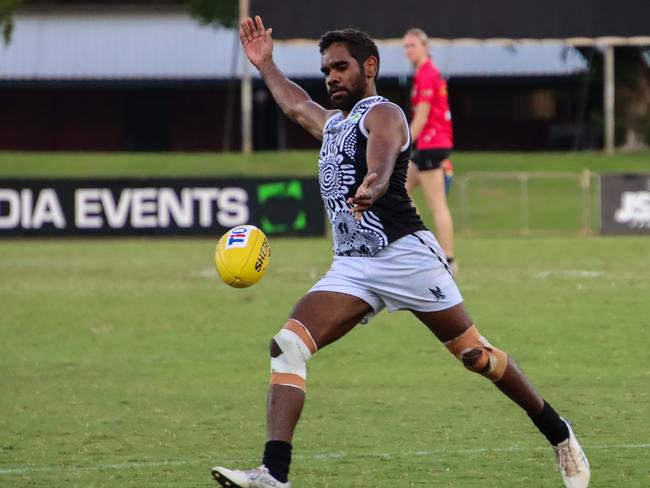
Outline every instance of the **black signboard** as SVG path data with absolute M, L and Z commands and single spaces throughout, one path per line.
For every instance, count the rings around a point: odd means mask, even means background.
M 650 173 L 643 174 L 601 174 L 601 234 L 650 234 Z
M 325 230 L 324 214 L 317 178 L 191 178 L 113 179 L 0 179 L 0 236 L 181 236 L 220 235 L 230 228 L 245 224 L 256 225 L 269 235 L 323 235 Z

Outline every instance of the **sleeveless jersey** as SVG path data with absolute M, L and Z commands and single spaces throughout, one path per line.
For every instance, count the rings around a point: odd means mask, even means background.
M 406 176 L 411 147 L 410 137 L 399 153 L 386 194 L 376 201 L 368 211 L 363 212 L 361 220 L 357 221 L 350 212 L 351 205 L 346 200 L 354 195 L 368 172 L 366 157 L 367 141 L 368 133 L 364 125 L 365 116 L 374 105 L 381 103 L 391 103 L 385 98 L 378 95 L 360 100 L 345 118 L 340 112 L 329 118 L 324 127 L 322 144 L 319 160 L 319 178 L 321 194 L 332 229 L 334 254 L 345 256 L 372 256 L 394 241 L 408 234 L 422 230 L 427 230 L 412 204 L 405 187 Z M 404 122 L 408 132 L 408 125 L 404 116 Z

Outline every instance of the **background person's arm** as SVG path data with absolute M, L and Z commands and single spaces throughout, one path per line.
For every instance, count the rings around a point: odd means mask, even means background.
M 416 105 L 415 109 L 415 113 L 413 118 L 411 122 L 410 129 L 413 140 L 417 140 L 422 131 L 426 124 L 431 110 L 431 105 L 427 102 L 421 102 Z
M 322 133 L 324 125 L 328 118 L 336 112 L 327 110 L 313 101 L 304 90 L 285 76 L 276 65 L 273 59 L 272 29 L 265 29 L 261 18 L 257 16 L 254 21 L 249 18 L 241 22 L 240 39 L 246 53 L 250 61 L 259 71 L 276 102 L 288 117 L 299 124 L 318 139 L 322 141 Z

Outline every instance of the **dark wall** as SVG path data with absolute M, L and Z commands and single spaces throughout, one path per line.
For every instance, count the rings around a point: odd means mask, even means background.
M 56 85 L 0 87 L 0 150 L 137 151 L 205 151 L 238 150 L 240 146 L 239 94 L 236 86 L 229 88 L 226 83 L 197 85 L 183 83 L 151 84 L 147 86 L 126 86 Z M 456 148 L 467 150 L 522 150 L 567 149 L 598 146 L 600 131 L 589 115 L 601 108 L 600 87 L 586 86 L 584 78 L 454 78 L 449 81 L 450 104 L 452 109 Z M 260 81 L 254 84 L 254 148 L 260 150 L 317 148 L 320 144 L 303 129 L 286 118 Z M 410 116 L 408 104 L 410 86 L 395 79 L 382 79 L 378 86 L 379 92 L 403 107 Z M 328 104 L 322 80 L 297 80 L 317 103 Z
M 104 150 L 117 150 L 121 149 L 122 130 L 120 118 L 119 96 L 109 91 L 55 91 L 27 89 L 0 90 L 0 147 L 7 149 L 42 150 L 55 150 L 62 149 L 71 150 L 93 148 Z
M 18 87 L 0 87 L 0 149 L 13 150 L 153 151 L 215 151 L 224 149 L 225 124 L 224 119 L 227 112 L 227 87 L 149 86 L 134 87 L 116 86 L 87 86 L 33 85 Z M 233 105 L 232 128 L 229 147 L 233 149 L 239 145 L 239 129 L 238 100 Z
M 433 37 L 452 39 L 469 37 L 476 38 L 553 38 L 650 35 L 650 2 L 646 0 L 493 0 L 486 1 L 468 0 L 437 1 L 403 0 L 397 3 L 391 0 L 330 0 L 321 8 L 314 8 L 313 3 L 302 0 L 285 0 L 279 1 L 251 0 L 251 14 L 261 14 L 268 26 L 273 27 L 273 34 L 276 39 L 297 38 L 317 39 L 327 30 L 354 27 L 363 29 L 376 39 L 399 38 L 410 27 L 421 27 Z
M 485 79 L 459 78 L 450 80 L 449 89 L 456 147 L 465 150 L 568 150 L 600 147 L 602 128 L 593 120 L 592 113 L 601 113 L 602 107 L 601 88 L 588 83 L 584 77 L 552 78 L 500 78 Z
M 455 148 L 461 150 L 560 150 L 590 148 L 599 148 L 602 129 L 594 120 L 594 113 L 599 114 L 602 106 L 602 86 L 583 76 L 570 77 L 482 77 L 452 78 L 449 82 L 449 97 L 453 123 Z M 378 92 L 403 107 L 409 119 L 411 115 L 409 106 L 411 85 L 394 79 L 379 79 Z M 327 98 L 319 80 L 302 80 L 301 84 L 314 99 L 327 107 Z M 300 147 L 318 147 L 318 143 L 299 129 L 303 136 Z

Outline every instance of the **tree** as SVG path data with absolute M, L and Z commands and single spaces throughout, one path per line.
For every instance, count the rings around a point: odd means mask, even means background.
M 650 144 L 650 49 L 637 46 L 618 46 L 614 48 L 615 54 L 615 87 L 616 145 L 625 150 L 639 150 Z M 596 80 L 601 79 L 604 69 L 604 58 L 602 50 L 596 47 L 586 47 L 578 49 L 590 63 L 591 79 Z M 600 114 L 597 118 L 602 126 L 602 118 Z M 600 83 L 596 83 L 594 88 L 601 87 Z
M 191 14 L 201 22 L 205 24 L 220 25 L 228 27 L 233 27 L 238 21 L 238 0 L 190 0 L 190 8 Z
M 10 41 L 13 28 L 13 14 L 22 2 L 22 0 L 0 0 L 0 28 L 5 45 Z
M 632 150 L 638 150 L 650 143 L 650 67 L 647 62 L 648 56 L 648 51 L 638 47 L 630 46 L 624 46 L 616 48 L 615 68 L 616 76 L 616 111 L 624 131 L 624 140 L 623 149 Z

